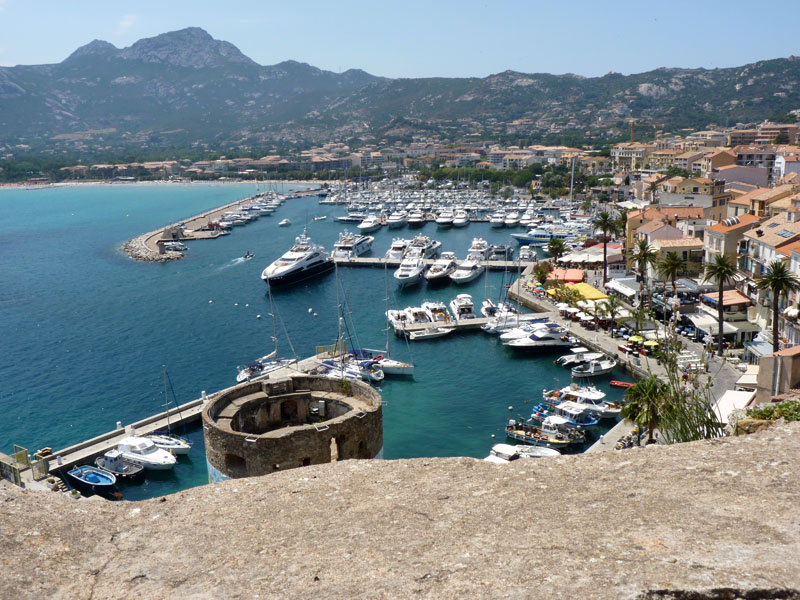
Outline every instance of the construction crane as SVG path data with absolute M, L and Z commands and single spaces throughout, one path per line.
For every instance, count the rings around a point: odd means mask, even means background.
M 630 142 L 633 143 L 634 139 L 635 127 L 639 119 L 632 118 L 629 120 L 630 130 Z M 654 134 L 654 141 L 656 141 L 658 132 L 657 124 L 651 123 L 646 123 L 642 122 L 644 123 L 639 123 L 640 126 L 645 126 L 649 127 L 652 126 Z

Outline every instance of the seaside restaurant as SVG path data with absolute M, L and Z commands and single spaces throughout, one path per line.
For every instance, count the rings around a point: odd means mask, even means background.
M 751 300 L 736 289 L 722 291 L 723 317 L 723 340 L 731 345 L 740 346 L 749 341 L 761 330 L 758 325 L 747 320 L 747 308 L 753 304 Z M 700 304 L 696 313 L 686 315 L 693 325 L 696 332 L 696 339 L 713 342 L 717 339 L 718 331 L 718 318 L 719 292 L 714 292 L 700 295 Z

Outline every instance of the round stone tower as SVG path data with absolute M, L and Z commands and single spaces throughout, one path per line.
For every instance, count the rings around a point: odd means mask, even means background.
M 286 378 L 246 383 L 224 390 L 205 405 L 202 415 L 207 460 L 211 481 L 268 474 L 273 471 L 354 458 L 374 458 L 382 456 L 382 402 L 380 394 L 366 383 L 305 375 L 299 375 Z

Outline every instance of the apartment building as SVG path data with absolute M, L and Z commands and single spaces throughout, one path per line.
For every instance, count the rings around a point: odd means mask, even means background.
M 704 231 L 704 263 L 710 263 L 719 255 L 725 255 L 736 263 L 740 244 L 745 233 L 763 220 L 755 215 L 744 214 L 739 217 L 733 217 L 727 218 L 711 226 L 706 227 Z

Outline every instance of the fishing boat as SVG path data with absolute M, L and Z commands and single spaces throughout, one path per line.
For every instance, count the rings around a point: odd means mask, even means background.
M 286 285 L 299 282 L 331 271 L 334 267 L 334 263 L 328 253 L 324 251 L 323 247 L 313 243 L 304 230 L 302 234 L 296 238 L 293 247 L 263 270 L 261 276 L 262 280 L 270 286 Z
M 433 325 L 431 325 L 422 330 L 413 331 L 409 333 L 409 339 L 415 341 L 427 340 L 442 337 L 454 331 L 452 327 L 440 327 Z
M 573 384 L 560 389 L 549 390 L 543 390 L 542 395 L 545 404 L 554 406 L 564 401 L 571 401 L 587 408 L 598 415 L 602 419 L 617 419 L 621 413 L 622 403 L 606 400 L 606 394 L 600 390 L 593 386 L 580 386 Z
M 92 492 L 101 493 L 107 493 L 112 492 L 116 482 L 116 476 L 111 472 L 95 466 L 89 465 L 81 465 L 72 467 L 66 474 L 71 483 L 77 488 Z
M 177 461 L 174 455 L 166 450 L 157 447 L 153 441 L 147 438 L 143 437 L 130 436 L 123 439 L 117 444 L 117 449 L 124 459 L 140 463 L 147 469 L 160 470 L 165 470 L 173 468 Z
M 611 372 L 617 365 L 616 360 L 612 359 L 596 359 L 572 368 L 571 373 L 573 377 L 592 377 L 606 374 Z
M 557 448 L 565 448 L 571 445 L 582 444 L 585 442 L 585 435 L 581 432 L 566 433 L 559 431 L 551 424 L 544 424 L 537 426 L 513 419 L 509 419 L 505 429 L 506 436 L 512 439 L 523 442 L 524 444 Z
M 543 422 L 546 418 L 556 416 L 563 418 L 566 421 L 562 424 L 561 421 L 554 422 L 557 426 L 561 425 L 567 428 L 587 428 L 596 426 L 599 422 L 599 416 L 587 406 L 570 401 L 565 401 L 554 406 L 541 403 L 534 408 L 531 415 L 531 419 Z
M 144 474 L 144 468 L 142 464 L 131 460 L 125 459 L 117 449 L 111 449 L 102 456 L 96 458 L 95 461 L 96 466 L 112 473 L 118 478 L 136 479 Z

